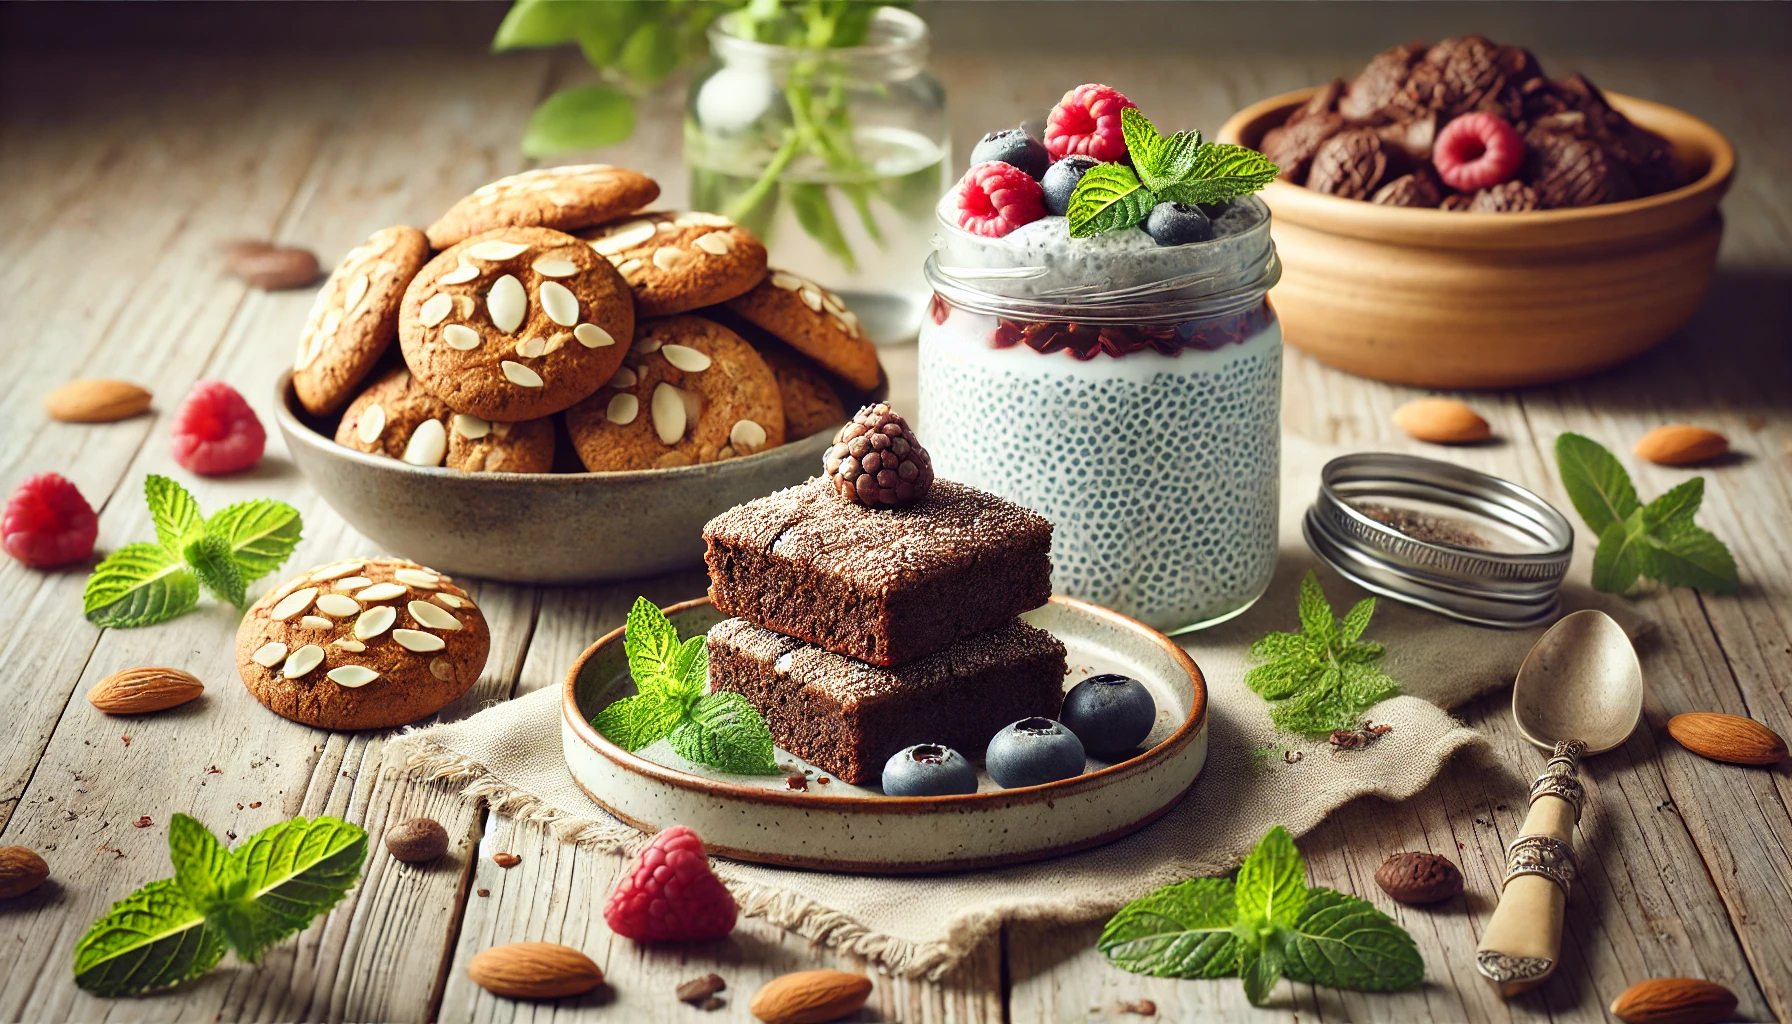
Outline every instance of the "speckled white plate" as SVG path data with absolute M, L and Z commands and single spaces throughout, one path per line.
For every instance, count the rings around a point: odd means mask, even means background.
M 978 793 L 943 797 L 887 797 L 877 788 L 818 781 L 827 774 L 778 749 L 777 761 L 807 775 L 807 791 L 790 791 L 783 778 L 724 775 L 682 759 L 663 741 L 632 754 L 607 741 L 590 724 L 590 718 L 610 702 L 635 693 L 627 668 L 620 627 L 591 645 L 568 672 L 563 691 L 563 747 L 573 777 L 593 799 L 630 825 L 651 832 L 680 823 L 694 829 L 716 855 L 777 865 L 861 873 L 896 874 L 978 869 L 1046 858 L 1109 843 L 1150 823 L 1181 800 L 1200 773 L 1207 754 L 1207 691 L 1201 672 L 1186 652 L 1162 634 L 1128 617 L 1074 599 L 1058 597 L 1022 618 L 1053 633 L 1067 646 L 1070 671 L 1065 687 L 1100 672 L 1120 672 L 1143 681 L 1158 703 L 1158 721 L 1137 756 L 1116 764 L 1091 759 L 1083 776 L 1041 786 L 1003 790 L 981 774 Z M 667 609 L 682 637 L 706 630 L 722 618 L 705 598 Z

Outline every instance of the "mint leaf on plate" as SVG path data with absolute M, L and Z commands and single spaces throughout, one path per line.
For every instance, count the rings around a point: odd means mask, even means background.
M 1189 154 L 1187 170 L 1173 183 L 1157 190 L 1159 200 L 1191 204 L 1223 202 L 1258 191 L 1273 181 L 1280 169 L 1259 152 L 1242 146 L 1223 143 L 1209 143 L 1196 148 Z
M 1238 948 L 1233 931 L 1236 915 L 1233 882 L 1229 879 L 1197 878 L 1171 884 L 1126 905 L 1106 923 L 1096 947 L 1113 964 L 1133 973 L 1180 978 L 1216 978 L 1233 976 L 1237 972 Z
M 664 688 L 672 683 L 670 678 L 672 659 L 680 647 L 676 629 L 658 607 L 644 597 L 638 597 L 628 615 L 625 626 L 624 647 L 631 674 L 639 691 L 644 693 L 654 688 Z
M 691 698 L 700 696 L 707 691 L 709 662 L 706 635 L 699 634 L 686 639 L 672 656 L 667 673 L 668 677 L 675 682 L 680 693 Z
M 205 521 L 205 531 L 208 536 L 220 538 L 226 545 L 246 584 L 251 583 L 281 566 L 291 555 L 302 535 L 302 522 L 299 512 L 291 505 L 271 499 L 257 499 L 229 505 Z
M 1158 200 L 1143 185 L 1132 169 L 1120 164 L 1099 164 L 1085 172 L 1073 191 L 1067 208 L 1068 226 L 1070 237 L 1089 237 L 1098 233 L 1133 226 L 1146 218 Z
M 1424 977 L 1424 963 L 1411 936 L 1389 917 L 1364 900 L 1325 888 L 1310 889 L 1300 919 L 1292 926 L 1283 943 L 1285 975 L 1294 981 L 1362 991 L 1393 991 L 1415 987 Z
M 686 716 L 671 732 L 671 745 L 682 757 L 729 773 L 752 775 L 778 774 L 780 770 L 774 760 L 772 737 L 762 717 L 742 695 L 731 692 L 718 692 L 705 695 L 694 703 Z
M 613 701 L 593 717 L 592 724 L 607 739 L 628 751 L 639 750 L 667 736 L 683 717 L 687 702 L 661 690 L 657 690 Z
M 75 980 L 80 988 L 105 997 L 131 996 L 162 990 L 205 974 L 221 960 L 227 948 L 223 936 L 208 925 L 203 915 L 187 900 L 177 880 L 170 879 L 150 883 L 114 905 L 76 944 L 73 965 Z
M 134 627 L 163 622 L 185 613 L 196 605 L 199 594 L 198 578 L 186 566 L 180 555 L 154 543 L 140 542 L 116 550 L 99 564 L 87 581 L 83 595 L 84 615 L 94 624 L 105 627 Z
M 207 533 L 188 543 L 184 552 L 186 561 L 206 589 L 219 598 L 228 601 L 240 609 L 246 605 L 246 582 L 243 574 L 233 557 L 228 543 L 219 535 Z
M 1564 433 L 1557 438 L 1555 449 L 1561 479 L 1572 503 L 1594 535 L 1603 538 L 1612 524 L 1621 524 L 1641 506 L 1631 478 L 1611 452 L 1592 440 L 1574 433 Z
M 188 491 L 177 482 L 164 476 L 151 474 L 146 476 L 144 485 L 146 502 L 152 517 L 159 543 L 170 552 L 179 553 L 204 530 L 204 520 L 197 502 Z

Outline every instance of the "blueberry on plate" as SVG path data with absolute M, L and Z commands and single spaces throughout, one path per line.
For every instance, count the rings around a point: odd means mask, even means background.
M 1110 760 L 1134 750 L 1148 735 L 1156 718 L 1156 703 L 1144 685 L 1137 680 L 1123 675 L 1108 673 L 1090 677 L 1077 684 L 1066 696 L 1061 714 L 1063 724 L 1078 738 L 1089 753 Z
M 986 754 L 986 768 L 992 780 L 1005 789 L 1039 785 L 1081 775 L 1086 761 L 1083 746 L 1074 734 L 1057 721 L 1034 717 L 1016 722 L 999 731 L 989 743 Z
M 969 162 L 970 166 L 992 161 L 1008 163 L 1037 180 L 1044 174 L 1050 161 L 1049 155 L 1043 144 L 1031 137 L 1022 127 L 988 133 L 973 148 Z
M 1154 207 L 1144 222 L 1144 231 L 1161 246 L 1174 246 L 1211 240 L 1215 235 L 1215 230 L 1209 217 L 1195 206 L 1164 201 Z
M 882 787 L 887 796 L 936 796 L 975 793 L 979 782 L 974 767 L 957 751 L 939 744 L 918 744 L 900 751 L 889 758 L 883 768 Z
M 1073 154 L 1059 160 L 1046 169 L 1042 181 L 1045 207 L 1050 214 L 1058 216 L 1066 215 L 1070 198 L 1076 186 L 1085 172 L 1099 163 L 1095 158 Z

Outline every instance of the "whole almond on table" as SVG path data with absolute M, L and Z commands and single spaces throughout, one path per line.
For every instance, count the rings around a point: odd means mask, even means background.
M 49 870 L 47 864 L 39 854 L 25 847 L 7 846 L 0 848 L 0 899 L 17 897 L 34 889 L 48 878 Z
M 1775 765 L 1787 755 L 1788 749 L 1785 740 L 1770 728 L 1752 719 L 1722 713 L 1694 712 L 1674 716 L 1666 723 L 1669 734 L 1686 749 L 1707 758 L 1736 764 Z
M 1707 461 L 1728 452 L 1727 438 L 1722 434 L 1704 427 L 1682 424 L 1660 426 L 1645 434 L 1634 446 L 1634 454 L 1650 462 L 1666 465 L 1686 465 Z
M 64 422 L 85 423 L 113 422 L 141 414 L 149 408 L 152 397 L 150 392 L 127 381 L 111 379 L 75 379 L 50 392 L 43 400 L 45 411 L 52 419 Z
M 225 259 L 227 271 L 255 287 L 266 290 L 279 290 L 299 288 L 315 283 L 320 275 L 320 267 L 316 255 L 305 249 L 280 247 L 266 242 L 242 241 L 231 244 L 227 249 Z
M 872 981 L 865 976 L 825 969 L 819 969 L 783 975 L 766 984 L 754 995 L 749 1008 L 752 1014 L 766 1024 L 821 1024 L 854 1013 L 864 1005 L 872 989 Z
M 203 694 L 204 687 L 197 677 L 181 670 L 164 667 L 141 667 L 121 671 L 105 677 L 89 691 L 87 698 L 94 707 L 108 714 L 138 714 L 165 710 L 188 702 Z
M 1394 423 L 1415 439 L 1438 444 L 1459 444 L 1483 441 L 1491 435 L 1488 423 L 1468 406 L 1459 400 L 1433 397 L 1412 400 L 1401 407 L 1393 415 Z
M 409 863 L 420 863 L 438 859 L 446 850 L 450 839 L 445 828 L 435 820 L 425 817 L 417 817 L 403 821 L 389 829 L 384 837 L 385 846 L 394 858 Z
M 1715 1024 L 1731 1017 L 1739 1003 L 1737 997 L 1725 987 L 1708 981 L 1686 978 L 1657 978 L 1641 982 L 1625 990 L 1610 1004 L 1610 1012 L 1626 1024 Z
M 555 943 L 539 942 L 522 942 L 488 948 L 475 955 L 468 963 L 467 974 L 474 982 L 496 995 L 518 999 L 553 999 L 586 993 L 603 982 L 603 972 L 589 957 L 573 948 Z

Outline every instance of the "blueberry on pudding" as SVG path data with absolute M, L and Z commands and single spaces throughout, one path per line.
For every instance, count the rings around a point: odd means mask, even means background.
M 1020 169 L 1035 179 L 1042 178 L 1051 159 L 1044 145 L 1030 136 L 1023 128 L 1018 127 L 987 133 L 973 149 L 970 158 L 971 166 L 995 160 Z

